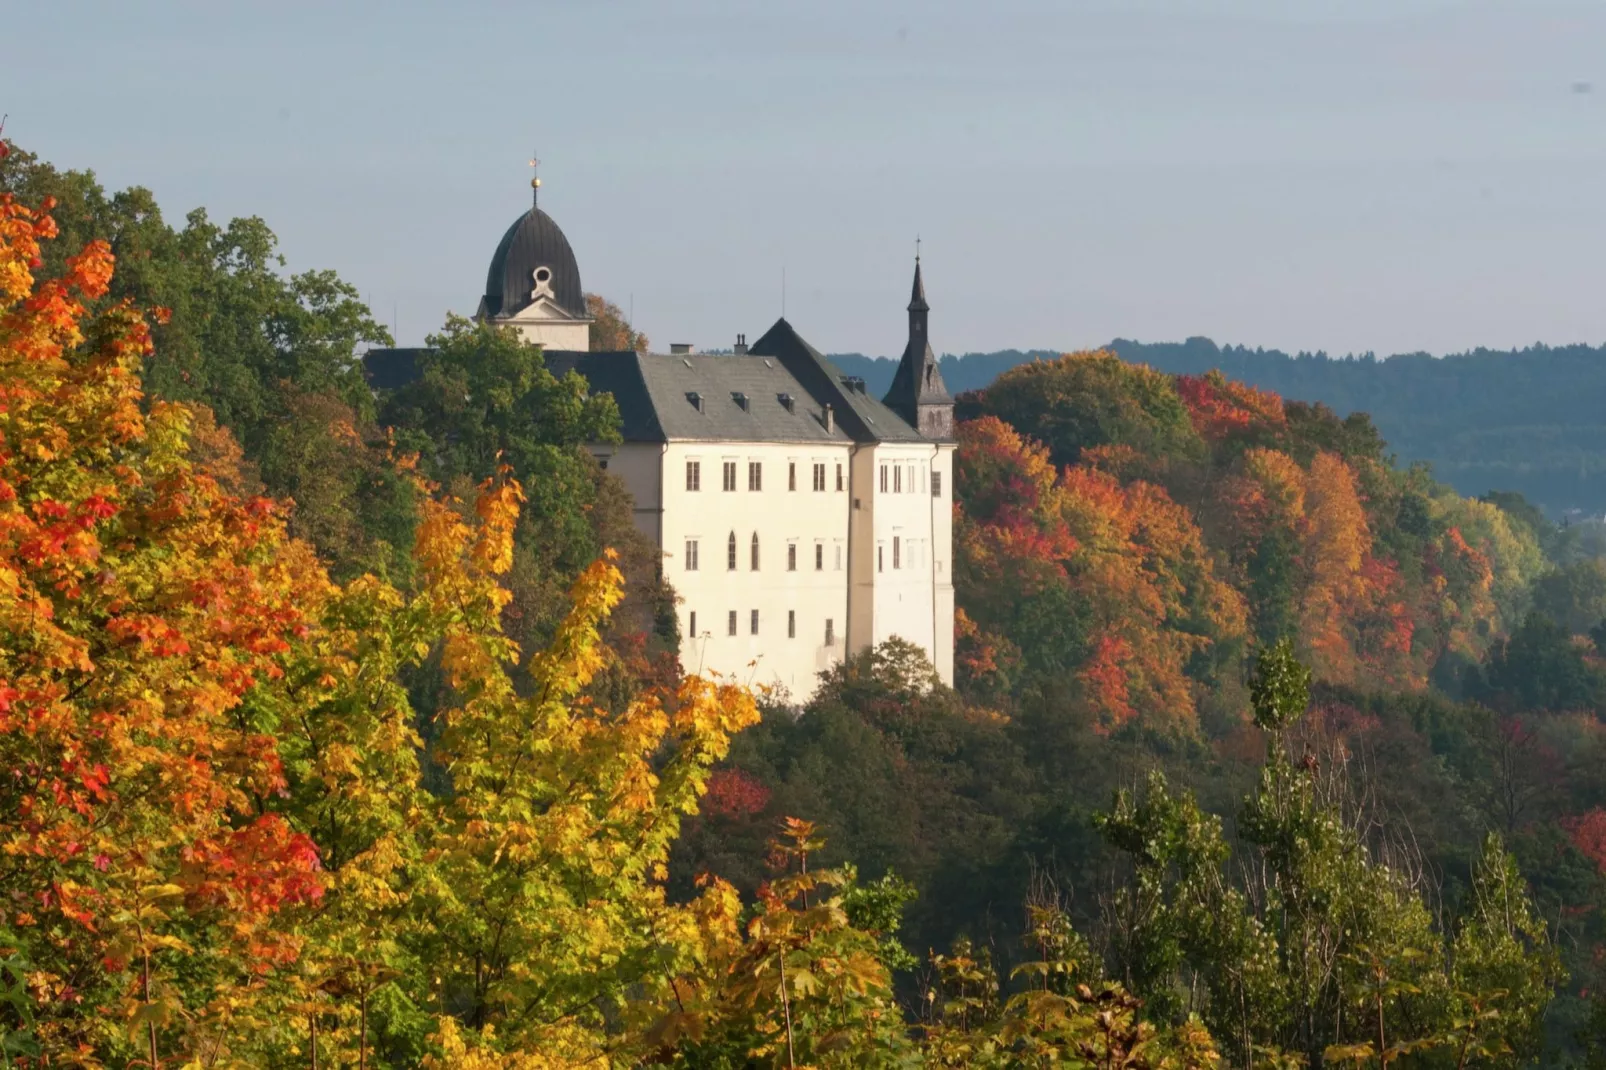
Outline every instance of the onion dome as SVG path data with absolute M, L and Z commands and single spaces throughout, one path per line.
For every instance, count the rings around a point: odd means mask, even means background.
M 490 318 L 511 317 L 534 302 L 538 296 L 549 295 L 555 304 L 577 318 L 585 318 L 586 311 L 578 265 L 570 244 L 559 227 L 543 210 L 533 207 L 510 226 L 497 247 L 488 272 L 483 311 Z

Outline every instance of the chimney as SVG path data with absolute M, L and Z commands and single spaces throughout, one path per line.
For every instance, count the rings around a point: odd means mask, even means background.
M 689 343 L 671 343 L 670 350 L 670 354 L 680 356 L 695 354 L 695 349 L 693 345 Z
M 738 334 L 734 348 L 735 355 L 746 355 L 748 351 L 747 344 L 745 340 L 745 334 Z
M 825 429 L 829 432 L 834 432 L 834 412 L 833 407 L 829 404 L 824 405 L 823 417 Z

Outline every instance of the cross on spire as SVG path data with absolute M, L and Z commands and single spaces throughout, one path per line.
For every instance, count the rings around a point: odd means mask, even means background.
M 541 181 L 538 176 L 539 159 L 532 149 L 532 156 L 529 161 L 528 164 L 532 171 L 532 176 L 530 184 L 532 189 L 532 208 L 538 206 L 538 197 Z

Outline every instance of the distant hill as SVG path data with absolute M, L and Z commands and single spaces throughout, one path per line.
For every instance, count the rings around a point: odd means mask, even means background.
M 1181 343 L 1142 343 L 1118 338 L 1107 346 L 1127 361 L 1147 364 L 1167 373 L 1198 374 L 1216 367 L 1232 378 L 1292 399 L 1323 402 L 1341 414 L 1366 411 L 1402 462 L 1426 461 L 1440 478 L 1468 496 L 1502 489 L 1519 492 L 1557 518 L 1574 509 L 1591 515 L 1606 512 L 1606 347 L 1538 345 L 1518 351 L 1480 350 L 1438 358 L 1421 352 L 1380 359 L 1372 354 L 1334 358 L 1322 353 L 1287 354 L 1281 351 L 1219 345 L 1200 336 Z M 986 386 L 1003 370 L 1053 352 L 1011 350 L 942 357 L 942 374 L 954 393 Z M 847 374 L 861 375 L 873 391 L 889 386 L 896 361 L 849 354 L 832 357 Z

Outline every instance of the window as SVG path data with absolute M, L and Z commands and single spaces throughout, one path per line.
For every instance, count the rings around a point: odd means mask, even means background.
M 700 491 L 700 461 L 691 460 L 686 462 L 686 491 Z
M 888 490 L 888 466 L 884 464 L 880 466 L 880 491 L 885 494 Z
M 733 461 L 727 461 L 723 463 L 723 490 L 727 492 L 734 492 L 737 488 L 737 464 Z
M 900 568 L 900 553 L 901 541 L 900 537 L 894 536 L 892 540 L 892 549 L 893 567 L 895 570 Z
M 823 463 L 817 463 L 813 465 L 813 490 L 817 492 L 822 492 L 826 490 L 826 465 Z
M 915 475 L 916 470 L 915 465 L 911 464 L 908 467 L 907 477 L 908 489 L 909 493 L 914 493 L 916 488 Z
M 893 467 L 893 493 L 901 493 L 903 489 L 903 466 L 899 465 Z
M 823 570 L 824 556 L 824 548 L 823 543 L 817 542 L 814 547 L 815 553 L 815 568 L 817 572 Z
M 795 610 L 788 610 L 787 638 L 795 638 L 796 634 L 796 615 Z
M 927 483 L 927 468 L 923 463 L 920 467 L 921 485 L 922 492 L 924 491 Z
M 755 571 L 759 570 L 760 564 L 760 556 L 759 537 L 757 532 L 754 532 L 751 538 L 750 547 L 750 570 Z
M 728 613 L 728 635 L 733 636 L 737 635 L 737 610 L 730 610 Z
M 737 567 L 737 542 L 735 534 L 733 530 L 728 536 L 727 549 L 727 570 L 734 571 Z
M 762 491 L 762 462 L 748 462 L 748 491 Z
M 933 498 L 940 498 L 942 494 L 942 472 L 939 470 L 933 470 L 931 474 L 931 494 Z
M 759 610 L 755 608 L 750 611 L 750 635 L 758 635 L 759 631 Z
M 598 457 L 597 459 L 601 469 L 605 471 L 608 469 L 609 462 L 609 458 L 605 457 Z
M 697 615 L 695 611 L 691 611 L 689 615 L 689 637 L 695 639 L 697 635 Z
M 795 491 L 797 486 L 796 477 L 796 462 L 788 462 L 788 491 Z
M 699 540 L 689 539 L 685 543 L 685 567 L 687 571 L 697 571 L 699 563 Z
M 797 551 L 796 543 L 789 543 L 787 547 L 787 571 L 796 571 Z
M 877 571 L 880 572 L 884 571 L 884 545 L 877 545 Z
M 834 548 L 834 570 L 842 570 L 843 547 L 838 543 Z
M 825 638 L 824 645 L 828 647 L 834 646 L 834 620 L 828 618 L 825 622 Z
M 844 489 L 844 475 L 843 466 L 840 462 L 835 465 L 836 485 L 836 490 L 841 493 Z

